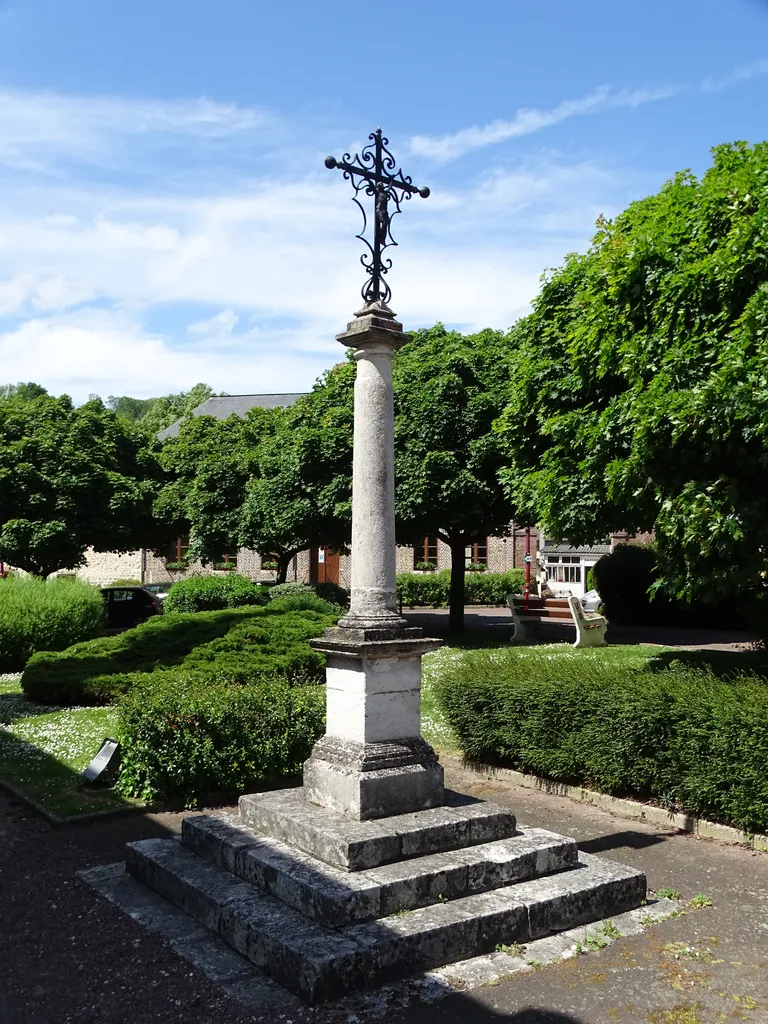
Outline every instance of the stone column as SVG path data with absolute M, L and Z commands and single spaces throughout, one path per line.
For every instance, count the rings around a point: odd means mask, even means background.
M 410 340 L 385 304 L 378 303 L 365 306 L 336 340 L 355 350 L 356 367 L 354 427 L 351 597 L 348 615 L 311 646 L 326 654 L 327 731 L 304 766 L 304 792 L 307 800 L 357 819 L 378 818 L 440 805 L 443 799 L 443 774 L 433 750 L 420 736 L 421 657 L 441 642 L 423 637 L 420 629 L 410 628 L 397 611 L 395 583 L 394 450 L 393 423 L 392 360 L 395 351 Z
M 392 378 L 392 363 L 394 352 L 410 340 L 386 306 L 366 306 L 337 338 L 344 346 L 353 348 L 357 367 L 354 394 L 353 498 L 351 585 L 350 610 L 338 625 L 345 630 L 366 630 L 366 639 L 374 639 L 373 629 L 379 638 L 386 638 L 380 631 L 400 634 L 407 624 L 397 612 L 395 573 L 396 551 L 394 501 L 394 424 Z

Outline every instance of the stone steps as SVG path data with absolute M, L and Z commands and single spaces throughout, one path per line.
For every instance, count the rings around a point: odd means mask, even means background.
M 360 871 L 407 858 L 448 851 L 512 837 L 516 832 L 515 816 L 505 808 L 446 790 L 444 806 L 417 812 L 368 821 L 355 821 L 328 809 L 306 803 L 302 789 L 243 795 L 239 801 L 240 815 L 244 823 L 321 861 L 346 871 Z
M 225 816 L 198 816 L 182 822 L 182 842 L 187 848 L 308 916 L 332 927 L 339 927 L 486 891 L 575 866 L 579 855 L 574 841 L 544 830 L 526 829 L 507 839 L 404 860 L 358 872 L 347 872 L 324 863 L 281 842 L 244 826 L 238 819 Z
M 522 942 L 637 907 L 645 895 L 645 877 L 635 870 L 582 854 L 576 865 L 562 871 L 424 907 L 337 928 L 329 928 L 176 841 L 154 839 L 127 845 L 126 866 L 128 872 L 225 940 L 231 947 L 311 1004 L 352 991 L 493 950 L 500 943 Z

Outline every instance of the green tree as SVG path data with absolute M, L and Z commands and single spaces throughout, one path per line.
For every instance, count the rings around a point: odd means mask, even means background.
M 46 389 L 37 383 L 31 382 L 20 382 L 16 384 L 10 384 L 0 385 L 0 400 L 15 397 L 26 401 L 30 401 L 48 393 Z
M 328 372 L 312 393 L 287 410 L 253 408 L 242 418 L 233 416 L 222 422 L 210 417 L 195 417 L 183 422 L 178 437 L 163 444 L 162 463 L 173 476 L 157 500 L 156 513 L 167 525 L 191 532 L 190 553 L 206 562 L 218 561 L 223 551 L 242 546 L 257 550 L 263 557 L 275 555 L 278 562 L 277 582 L 284 582 L 290 560 L 299 552 L 317 544 L 343 548 L 349 539 L 350 521 L 349 496 L 351 472 L 351 367 L 343 365 Z
M 326 373 L 309 394 L 290 407 L 276 423 L 276 429 L 263 439 L 257 455 L 258 471 L 250 478 L 242 510 L 240 536 L 242 545 L 253 547 L 263 554 L 274 553 L 278 561 L 278 581 L 283 582 L 291 558 L 300 551 L 323 545 L 342 551 L 348 546 L 351 530 L 351 491 L 354 364 L 348 362 L 337 365 Z
M 508 340 L 502 333 L 489 330 L 466 336 L 438 325 L 415 333 L 412 341 L 396 354 L 392 369 L 395 400 L 395 466 L 397 530 L 399 539 L 417 542 L 425 536 L 438 536 L 451 548 L 450 630 L 461 631 L 464 625 L 465 548 L 479 538 L 507 535 L 515 509 L 499 482 L 498 472 L 504 463 L 493 424 L 506 405 L 508 373 Z
M 111 409 L 120 417 L 131 422 L 135 422 L 141 420 L 151 409 L 158 400 L 157 398 L 140 399 L 129 396 L 119 396 L 109 395 L 105 404 Z
M 150 434 L 155 435 L 173 423 L 178 419 L 190 416 L 194 408 L 201 404 L 209 398 L 225 396 L 226 392 L 216 393 L 207 383 L 197 383 L 190 391 L 171 394 L 150 400 L 152 404 L 139 420 L 140 427 Z
M 61 568 L 76 568 L 84 563 L 86 550 L 127 552 L 142 546 L 160 546 L 165 540 L 152 516 L 152 504 L 163 475 L 156 456 L 157 445 L 124 424 L 96 398 L 76 409 L 67 395 L 57 398 L 44 394 L 29 401 L 17 394 L 0 401 L 0 560 L 43 577 Z
M 655 531 L 659 557 L 659 584 L 671 597 L 711 599 L 745 591 L 763 597 L 767 570 L 765 524 L 768 519 L 768 274 L 768 143 L 739 143 L 715 147 L 713 165 L 700 180 L 685 171 L 666 183 L 658 194 L 633 204 L 612 222 L 601 218 L 591 247 L 585 255 L 572 255 L 545 283 L 531 315 L 515 326 L 509 403 L 498 427 L 509 465 L 503 476 L 509 497 L 551 534 L 578 542 L 596 541 L 613 530 Z

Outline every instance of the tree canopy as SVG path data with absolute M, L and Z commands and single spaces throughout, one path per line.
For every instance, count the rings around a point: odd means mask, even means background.
M 765 587 L 768 453 L 768 145 L 738 143 L 715 148 L 713 165 L 700 180 L 687 171 L 676 175 L 655 195 L 634 203 L 612 222 L 601 218 L 591 247 L 585 255 L 573 255 L 546 280 L 532 312 L 514 327 L 509 402 L 498 427 L 508 465 L 502 475 L 510 498 L 530 521 L 539 521 L 550 534 L 577 542 L 594 542 L 613 530 L 656 531 L 661 585 L 673 596 L 708 599 L 747 589 L 762 593 Z
M 513 505 L 498 480 L 503 462 L 500 441 L 492 426 L 505 407 L 507 395 L 509 339 L 502 333 L 489 330 L 466 336 L 438 325 L 414 333 L 412 342 L 397 353 L 392 367 L 395 399 L 395 468 L 398 539 L 415 542 L 426 536 L 438 536 L 451 547 L 450 629 L 463 629 L 465 547 L 477 539 L 508 534 L 513 515 Z
M 155 454 L 157 444 L 130 428 L 96 398 L 76 409 L 67 395 L 57 398 L 44 394 L 31 399 L 16 394 L 0 401 L 0 559 L 36 575 L 45 576 L 58 569 L 78 567 L 84 563 L 86 550 L 127 552 L 142 546 L 160 546 L 164 540 L 151 508 L 163 475 Z

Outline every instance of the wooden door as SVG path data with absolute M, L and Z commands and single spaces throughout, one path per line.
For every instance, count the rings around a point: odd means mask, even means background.
M 328 548 L 319 548 L 318 553 L 317 576 L 317 582 L 330 582 L 338 585 L 339 581 L 339 568 L 340 558 L 339 553 L 333 551 Z

